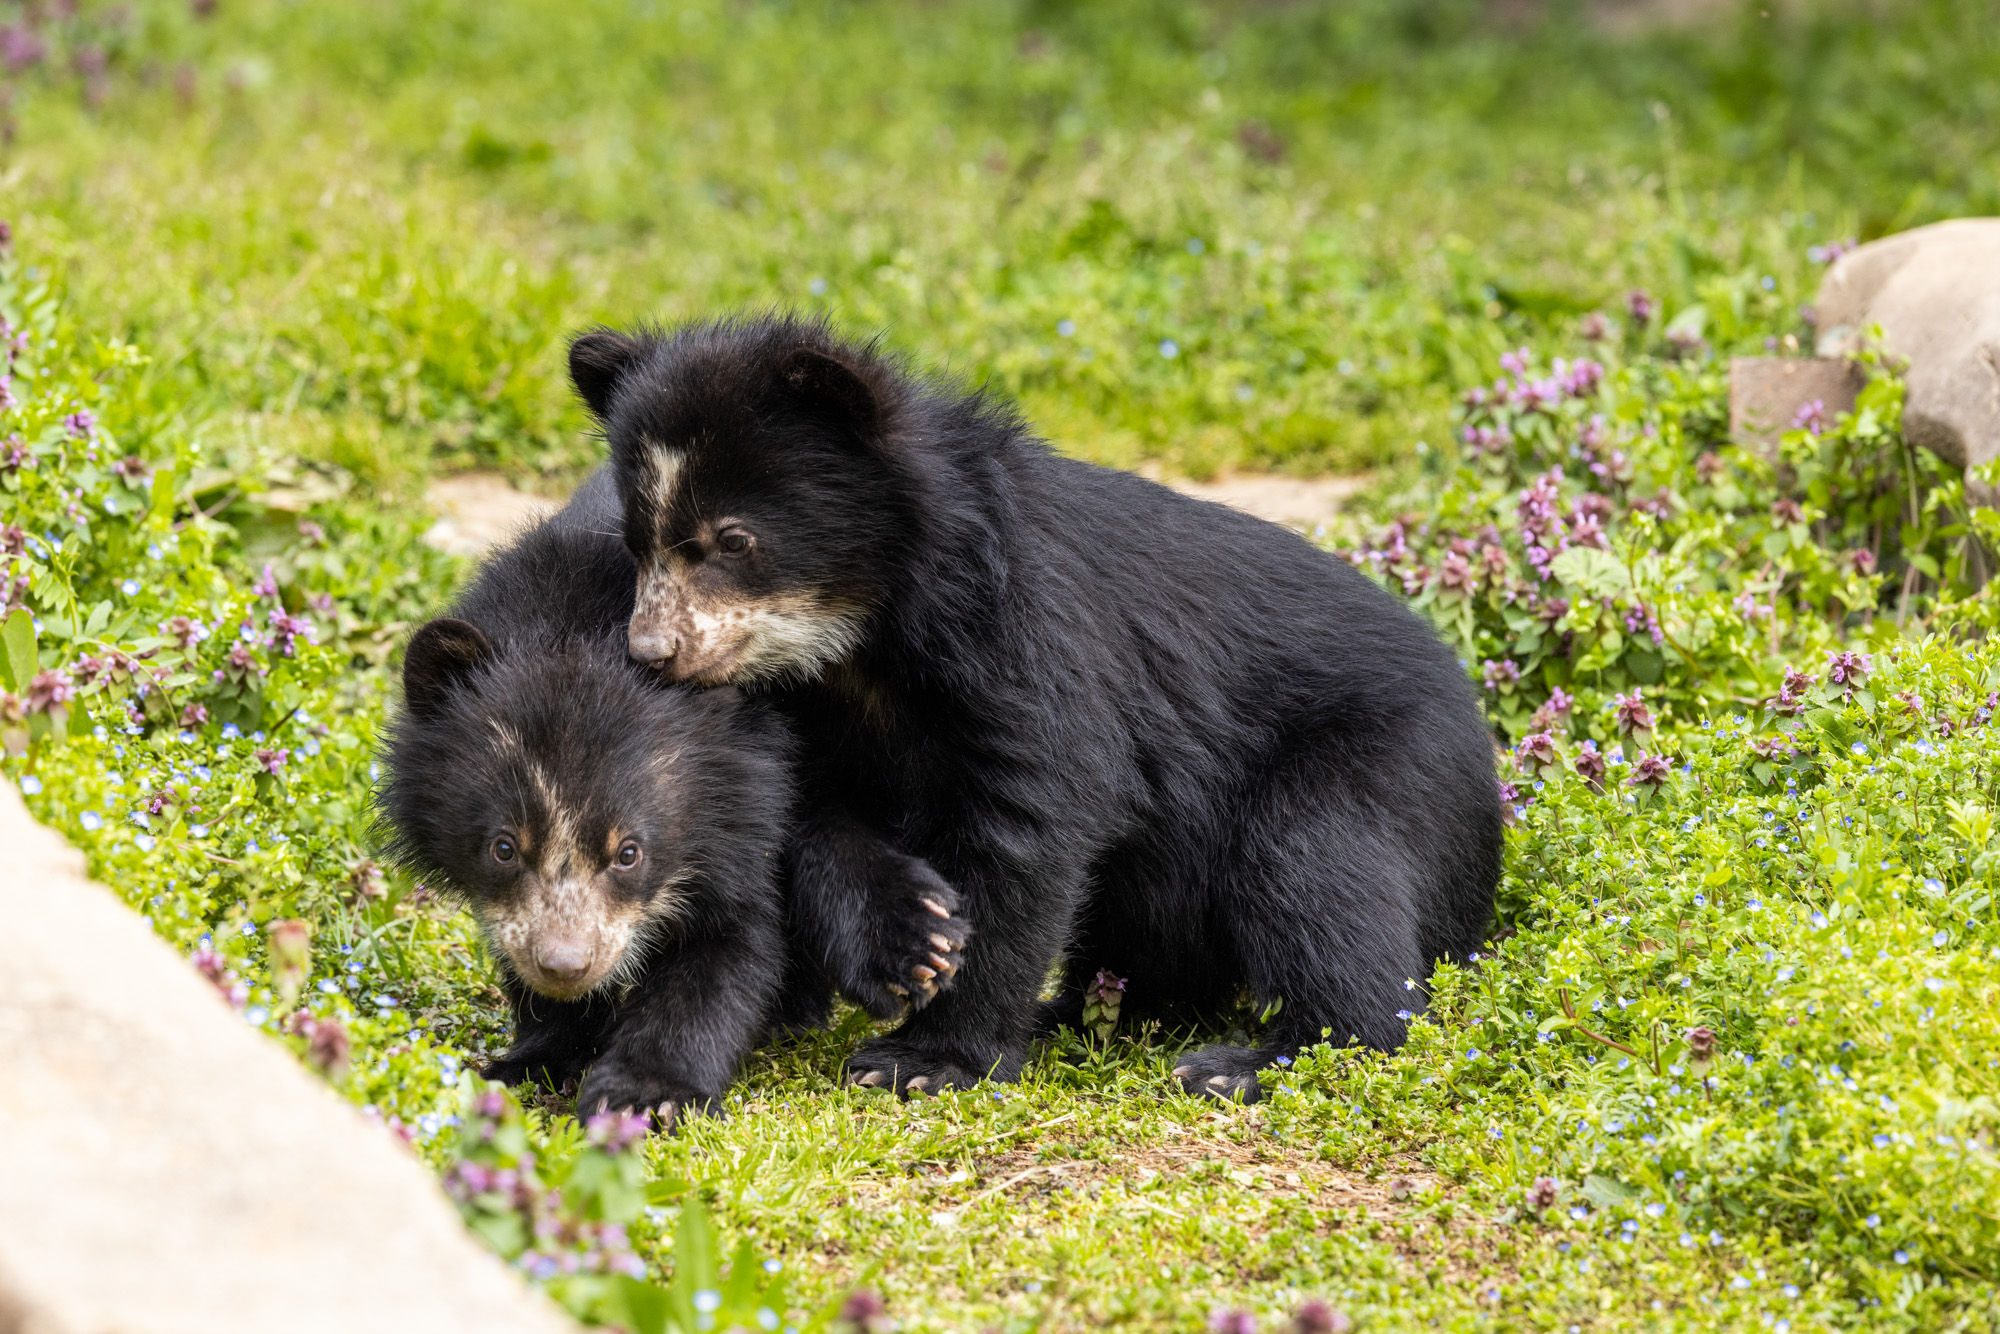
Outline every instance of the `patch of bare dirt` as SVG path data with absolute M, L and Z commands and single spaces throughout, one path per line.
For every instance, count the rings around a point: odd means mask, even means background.
M 559 509 L 563 500 L 519 491 L 501 474 L 489 472 L 466 472 L 439 479 L 428 488 L 426 499 L 439 521 L 426 535 L 426 543 L 452 554 L 477 556 Z
M 1335 520 L 1349 499 L 1365 487 L 1371 479 L 1365 474 L 1304 478 L 1272 473 L 1233 473 L 1205 482 L 1159 476 L 1156 470 L 1142 469 L 1142 473 L 1187 495 L 1223 504 L 1268 521 L 1309 534 Z

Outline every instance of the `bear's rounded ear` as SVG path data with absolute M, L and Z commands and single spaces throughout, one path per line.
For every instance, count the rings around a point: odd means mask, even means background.
M 779 373 L 786 386 L 815 410 L 851 427 L 865 437 L 873 434 L 877 428 L 880 410 L 875 394 L 855 371 L 837 359 L 810 347 L 799 347 L 786 354 L 780 363 Z
M 599 327 L 580 334 L 571 343 L 569 353 L 569 369 L 574 386 L 593 415 L 601 421 L 606 419 L 612 394 L 618 382 L 638 360 L 643 348 L 640 341 L 612 329 Z
M 418 717 L 434 716 L 442 711 L 452 692 L 463 685 L 480 663 L 492 655 L 494 647 L 482 631 L 470 622 L 454 618 L 441 618 L 424 625 L 411 640 L 406 650 L 403 675 L 406 705 Z

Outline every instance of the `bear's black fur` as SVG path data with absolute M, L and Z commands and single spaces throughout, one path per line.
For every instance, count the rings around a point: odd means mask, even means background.
M 1482 940 L 1500 867 L 1501 829 L 1491 741 L 1461 666 L 1416 616 L 1356 571 L 1286 530 L 1131 476 L 1058 457 L 1002 403 L 928 378 L 813 321 L 774 316 L 627 335 L 593 330 L 572 344 L 572 378 L 607 435 L 640 579 L 629 647 L 672 679 L 765 685 L 800 732 L 801 825 L 791 853 L 797 911 L 840 914 L 871 873 L 897 896 L 893 867 L 856 868 L 847 850 L 888 844 L 937 868 L 963 895 L 982 942 L 954 989 L 851 1057 L 851 1078 L 918 1089 L 1015 1076 L 1038 1020 L 1037 995 L 1052 958 L 1067 959 L 1058 1014 L 1075 1012 L 1084 983 L 1099 966 L 1130 979 L 1130 1009 L 1221 1012 L 1245 989 L 1270 1016 L 1263 1048 L 1208 1047 L 1176 1071 L 1190 1092 L 1258 1097 L 1257 1068 L 1322 1037 L 1395 1048 L 1433 961 L 1461 957 Z
M 389 733 L 379 803 L 401 860 L 467 899 L 493 944 L 516 1020 L 515 1043 L 485 1073 L 509 1083 L 532 1077 L 560 1086 L 588 1071 L 578 1106 L 649 1109 L 669 1121 L 676 1109 L 712 1105 L 745 1053 L 772 1026 L 799 1027 L 825 1016 L 829 955 L 883 992 L 900 980 L 920 989 L 906 955 L 950 963 L 967 932 L 946 910 L 952 891 L 900 924 L 849 921 L 833 941 L 789 940 L 781 878 L 791 788 L 789 728 L 760 700 L 665 686 L 626 657 L 623 629 L 633 609 L 634 565 L 617 533 L 617 493 L 602 473 L 562 512 L 489 560 L 446 616 L 414 636 L 405 661 L 405 706 Z M 880 968 L 854 954 L 892 944 Z M 937 931 L 950 948 L 938 959 L 928 940 Z

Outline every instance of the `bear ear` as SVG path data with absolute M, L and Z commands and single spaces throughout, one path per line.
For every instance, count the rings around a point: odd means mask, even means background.
M 442 711 L 449 698 L 494 651 L 490 640 L 472 623 L 454 618 L 441 618 L 424 625 L 411 640 L 406 650 L 404 669 L 405 700 L 410 711 L 420 717 L 432 717 Z
M 833 357 L 812 348 L 801 346 L 784 356 L 779 369 L 782 380 L 789 389 L 816 410 L 852 428 L 864 437 L 872 437 L 878 427 L 880 408 L 874 393 L 853 369 Z
M 641 341 L 608 328 L 596 328 L 578 335 L 571 343 L 569 353 L 569 369 L 574 386 L 593 415 L 601 421 L 606 420 L 612 394 L 620 380 L 638 360 L 642 350 Z

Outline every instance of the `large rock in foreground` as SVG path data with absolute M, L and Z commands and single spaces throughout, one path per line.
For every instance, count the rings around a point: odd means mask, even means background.
M 1820 332 L 1816 351 L 1822 356 L 1852 356 L 1870 325 L 1880 324 L 1888 350 L 1909 361 L 1904 431 L 1912 443 L 1928 448 L 1955 466 L 1978 465 L 2000 456 L 2000 218 L 1954 219 L 1884 238 L 1850 252 L 1833 265 L 1822 284 L 1817 305 Z
M 245 1025 L 205 980 L 109 893 L 85 880 L 80 856 L 30 820 L 13 786 L 0 781 L 0 909 L 9 955 L 0 975 L 0 1334 L 250 1334 L 411 1330 L 435 1334 L 562 1334 L 576 1327 L 473 1240 L 425 1167 L 274 1044 Z

